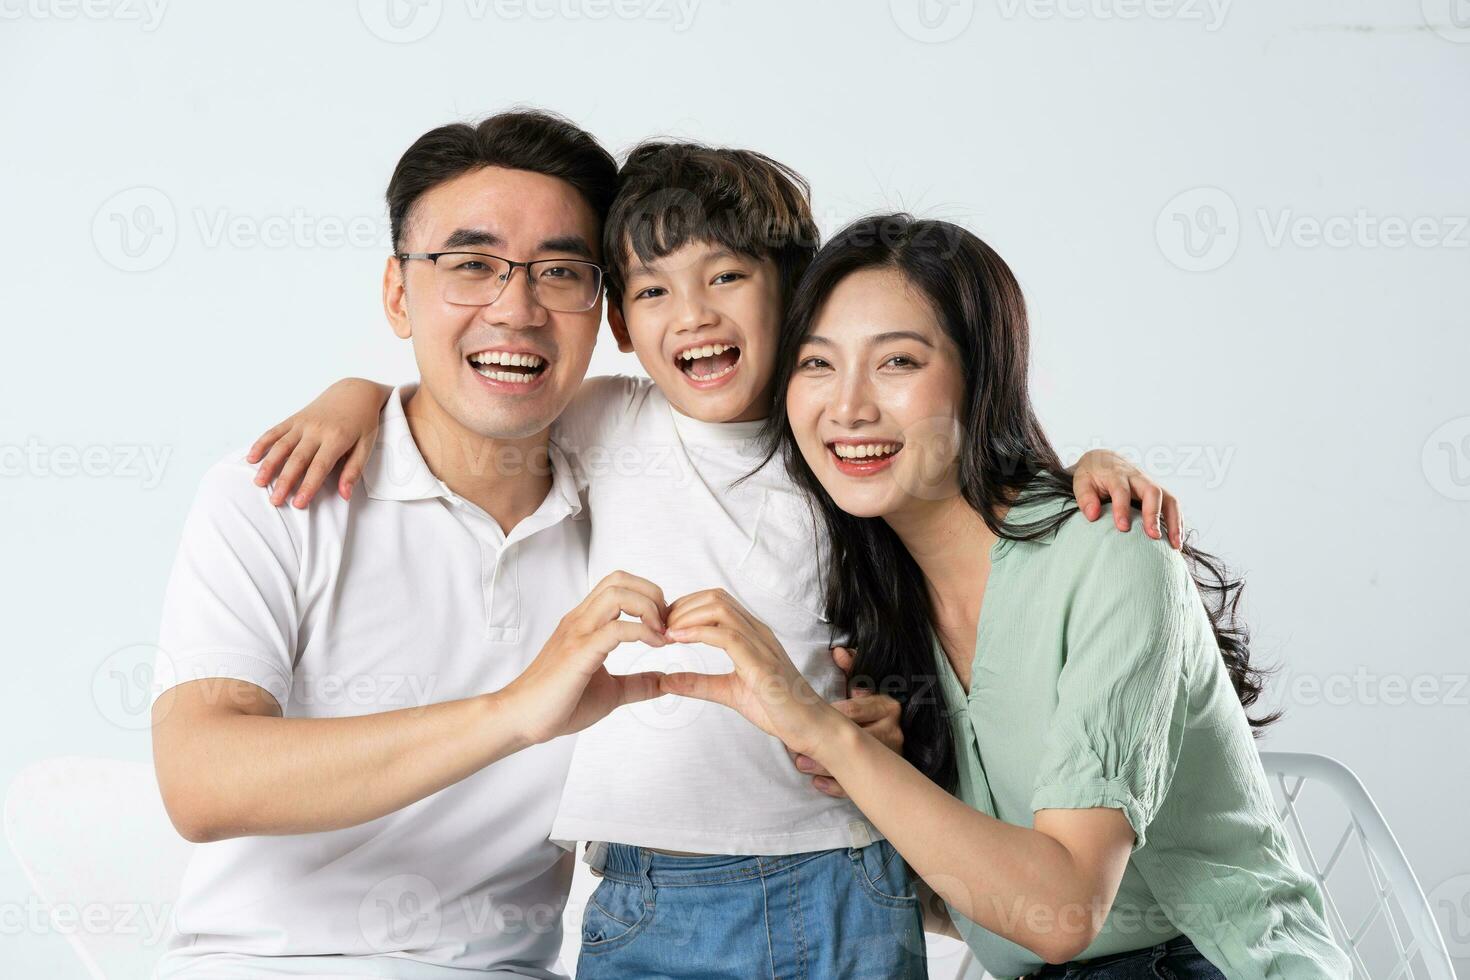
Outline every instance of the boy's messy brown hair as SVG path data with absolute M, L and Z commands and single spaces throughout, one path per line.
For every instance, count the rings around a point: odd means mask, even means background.
M 819 235 L 811 212 L 808 182 L 792 169 L 755 151 L 712 147 L 690 142 L 649 141 L 631 150 L 619 173 L 618 190 L 604 227 L 604 253 L 608 267 L 606 277 L 609 302 L 621 305 L 629 267 L 635 262 L 647 263 L 666 256 L 691 242 L 711 243 L 757 259 L 770 258 L 777 268 L 783 312 L 803 273 L 816 254 Z

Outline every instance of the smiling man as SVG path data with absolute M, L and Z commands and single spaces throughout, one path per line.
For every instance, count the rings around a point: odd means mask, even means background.
M 602 315 L 599 230 L 615 188 L 615 162 L 591 136 L 561 119 L 538 113 L 510 113 L 426 133 L 402 156 L 387 192 L 395 247 L 383 277 L 384 306 L 395 333 L 412 342 L 421 382 L 395 390 L 382 411 L 379 446 L 367 466 L 364 493 L 299 509 L 273 507 L 241 452 L 209 470 L 189 516 L 165 601 L 153 711 L 155 763 L 165 805 L 178 831 L 195 843 L 159 977 L 389 976 L 423 980 L 553 976 L 572 856 L 546 839 L 572 750 L 565 738 L 623 704 L 657 695 L 655 675 L 610 676 L 602 661 L 622 641 L 662 644 L 663 596 L 651 582 L 617 572 L 587 591 L 587 531 L 576 486 L 547 431 L 583 381 Z

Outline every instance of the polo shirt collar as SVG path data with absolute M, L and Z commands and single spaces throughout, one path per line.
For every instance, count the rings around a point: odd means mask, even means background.
M 395 386 L 381 413 L 379 429 L 373 452 L 364 469 L 364 486 L 369 496 L 375 499 L 405 501 L 457 496 L 431 470 L 417 447 L 403 407 L 417 389 L 417 383 Z M 535 523 L 551 523 L 563 517 L 578 517 L 583 507 L 570 466 L 559 448 L 549 442 L 548 451 L 552 474 L 552 488 L 536 513 L 541 519 Z

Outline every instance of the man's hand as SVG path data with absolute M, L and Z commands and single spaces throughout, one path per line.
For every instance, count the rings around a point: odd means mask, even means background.
M 536 744 L 585 729 L 622 705 L 660 696 L 660 671 L 613 676 L 603 665 L 608 654 L 623 642 L 640 641 L 657 648 L 668 643 L 663 634 L 667 605 L 660 589 L 653 582 L 618 570 L 604 578 L 579 605 L 564 617 L 535 660 L 500 693 L 518 719 L 518 727 L 525 744 Z M 622 619 L 623 613 L 635 618 Z
M 904 740 L 900 722 L 903 705 L 889 696 L 876 694 L 864 688 L 853 688 L 849 685 L 850 698 L 833 703 L 834 707 L 896 754 L 902 755 Z M 800 771 L 812 777 L 814 787 L 822 793 L 837 798 L 846 798 L 847 794 L 840 785 L 819 763 L 807 756 L 798 754 L 793 756 L 794 763 Z M 854 650 L 843 647 L 834 647 L 831 651 L 834 661 L 850 680 L 855 658 Z

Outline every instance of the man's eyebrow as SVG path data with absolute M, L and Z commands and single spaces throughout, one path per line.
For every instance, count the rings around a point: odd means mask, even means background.
M 539 245 L 538 252 L 561 252 L 574 254 L 590 260 L 594 259 L 593 251 L 587 241 L 581 235 L 571 234 L 559 236 L 544 240 Z
M 482 229 L 476 229 L 458 228 L 443 241 L 441 248 L 446 250 L 471 246 L 499 247 L 505 245 L 504 241 L 498 234 Z

